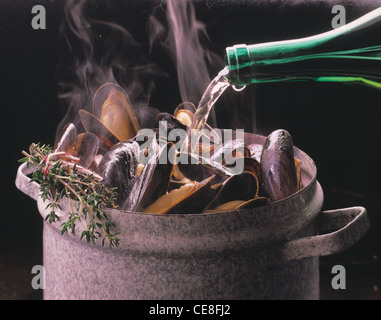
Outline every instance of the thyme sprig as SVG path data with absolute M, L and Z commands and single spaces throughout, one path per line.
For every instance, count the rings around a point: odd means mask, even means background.
M 102 246 L 104 246 L 106 238 L 109 243 L 110 247 L 118 246 L 119 242 L 118 233 L 112 233 L 113 223 L 104 212 L 103 208 L 115 208 L 116 190 L 106 188 L 102 182 L 102 178 L 98 176 L 93 172 L 83 167 L 78 164 L 79 159 L 65 152 L 54 152 L 50 146 L 32 143 L 29 149 L 29 153 L 22 151 L 25 158 L 19 160 L 19 162 L 26 162 L 28 166 L 37 166 L 38 169 L 33 172 L 31 181 L 37 182 L 40 186 L 40 195 L 43 201 L 50 201 L 45 208 L 50 209 L 50 213 L 46 215 L 45 220 L 51 223 L 61 220 L 57 214 L 57 209 L 62 210 L 60 200 L 67 197 L 70 203 L 69 219 L 61 224 L 61 235 L 66 233 L 75 231 L 76 222 L 84 218 L 87 222 L 87 228 L 81 233 L 81 239 L 85 238 L 88 243 L 94 243 L 98 239 L 102 239 Z M 77 205 L 74 205 L 73 200 L 77 201 Z

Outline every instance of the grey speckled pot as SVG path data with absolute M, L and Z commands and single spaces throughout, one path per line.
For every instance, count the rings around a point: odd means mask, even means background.
M 157 215 L 106 210 L 120 232 L 120 247 L 111 249 L 89 244 L 78 237 L 84 226 L 79 225 L 75 234 L 61 236 L 59 224 L 44 223 L 43 240 L 43 262 L 46 272 L 46 288 L 44 292 L 44 299 L 319 299 L 319 256 L 334 254 L 351 246 L 363 236 L 370 226 L 364 207 L 356 207 L 322 212 L 323 192 L 316 178 L 316 167 L 311 158 L 303 152 L 295 148 L 302 158 L 302 176 L 304 188 L 290 197 L 259 208 L 228 213 L 165 215 Z M 15 183 L 19 189 L 36 200 L 43 219 L 49 213 L 45 209 L 46 205 L 38 196 L 39 185 L 30 182 L 26 166 L 20 165 Z M 246 134 L 247 143 L 263 143 L 264 137 L 252 134 Z M 63 202 L 62 219 L 67 215 L 68 202 Z M 323 230 L 331 230 L 326 235 Z

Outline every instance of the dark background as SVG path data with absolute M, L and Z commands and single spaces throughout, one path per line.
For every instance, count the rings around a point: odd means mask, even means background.
M 381 241 L 380 190 L 381 130 L 379 114 L 381 91 L 363 86 L 326 83 L 299 82 L 274 84 L 252 85 L 241 94 L 229 92 L 216 107 L 218 126 L 227 128 L 239 125 L 247 131 L 266 134 L 277 128 L 286 128 L 291 134 L 295 144 L 313 158 L 318 168 L 318 179 L 325 193 L 324 209 L 333 209 L 360 205 L 367 208 L 372 228 L 361 241 L 343 253 L 321 258 L 321 299 L 381 299 Z M 14 182 L 22 149 L 26 150 L 32 142 L 53 143 L 57 127 L 65 113 L 65 107 L 57 97 L 65 66 L 71 58 L 59 32 L 63 19 L 65 1 L 49 0 L 44 1 L 2 0 L 0 4 L 0 76 L 2 148 L 0 219 L 0 299 L 41 299 L 41 293 L 33 290 L 30 286 L 32 265 L 42 264 L 42 221 L 34 201 L 16 189 Z M 303 37 L 330 30 L 333 16 L 331 10 L 334 4 L 345 5 L 348 22 L 380 6 L 381 1 L 226 1 L 195 1 L 197 18 L 206 23 L 210 49 L 222 57 L 225 47 L 239 43 L 253 43 Z M 160 1 L 100 1 L 91 1 L 90 9 L 93 15 L 123 25 L 143 46 L 147 43 L 146 22 L 154 6 L 160 8 Z M 149 58 L 166 71 L 169 76 L 160 79 L 155 85 L 150 104 L 162 111 L 172 111 L 181 100 L 178 90 L 175 69 L 171 60 L 157 47 Z M 331 269 L 334 264 L 342 264 L 347 270 L 347 290 L 331 290 Z M 36 4 L 41 4 L 46 8 L 47 22 L 46 30 L 33 30 L 31 9 Z

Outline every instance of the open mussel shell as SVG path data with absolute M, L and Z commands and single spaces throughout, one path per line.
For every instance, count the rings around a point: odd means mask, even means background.
M 253 173 L 258 177 L 260 173 L 259 168 L 259 162 L 255 159 L 251 157 L 251 153 L 249 148 L 245 144 L 244 140 L 239 139 L 229 140 L 229 141 L 215 149 L 211 159 L 215 161 L 221 161 L 223 166 L 232 170 L 234 174 L 239 174 L 243 171 L 249 171 Z
M 186 101 L 181 103 L 175 108 L 174 113 L 174 115 L 178 114 L 178 112 L 180 112 L 184 110 L 191 112 L 193 115 L 196 111 L 196 108 L 194 104 L 192 102 L 188 102 Z
M 186 133 L 187 128 L 186 126 L 172 115 L 168 113 L 164 112 L 158 114 L 156 119 L 157 125 L 158 128 L 160 123 L 160 122 L 164 122 L 166 126 L 166 130 L 170 131 L 174 129 L 180 129 L 185 131 Z
M 108 150 L 114 145 L 119 142 L 120 142 L 118 138 L 97 118 L 92 114 L 83 109 L 79 110 L 79 115 L 82 123 L 86 131 L 92 133 L 98 137 L 100 141 L 99 153 L 104 154 Z
M 88 168 L 92 171 L 96 172 L 101 161 L 102 161 L 103 157 L 103 155 L 98 153 L 98 154 L 95 155 L 93 159 Z
M 184 125 L 187 127 L 191 126 L 196 109 L 193 103 L 189 102 L 184 102 L 179 105 L 178 105 L 174 111 L 174 117 Z
M 215 176 L 212 176 L 200 182 L 194 181 L 185 184 L 177 189 L 172 190 L 159 198 L 145 209 L 144 212 L 158 214 L 174 213 L 178 214 L 189 213 L 201 213 L 207 204 L 216 192 L 216 190 L 211 188 L 212 182 Z
M 108 188 L 117 188 L 117 193 L 118 195 L 116 205 L 121 206 L 130 193 L 134 184 L 135 184 L 138 163 L 137 158 L 139 151 L 139 147 L 136 141 L 128 140 L 130 141 L 119 142 L 106 152 L 103 157 L 97 168 L 97 172 L 103 179 L 104 185 Z
M 79 158 L 79 164 L 83 167 L 88 168 L 95 156 L 98 152 L 100 146 L 100 142 L 99 138 L 95 135 L 91 133 L 87 132 L 83 133 L 77 135 L 76 127 L 72 123 L 68 123 L 61 130 L 59 135 L 56 140 L 54 147 L 55 152 L 66 152 L 70 154 L 75 157 Z
M 269 199 L 265 197 L 256 197 L 254 198 L 246 201 L 242 200 L 234 200 L 224 203 L 221 204 L 217 206 L 213 209 L 209 209 L 202 211 L 205 213 L 210 213 L 229 212 L 236 211 L 242 209 L 251 209 L 266 205 L 270 202 L 270 199 Z
M 206 207 L 205 210 L 211 210 L 221 205 L 229 202 L 234 201 L 240 200 L 245 202 L 253 199 L 257 196 L 259 188 L 259 184 L 258 179 L 254 174 L 250 172 L 245 171 L 241 173 L 242 174 L 231 176 L 221 184 L 218 191 L 216 195 Z
M 126 93 L 119 85 L 112 83 L 106 83 L 100 87 L 94 95 L 92 111 L 94 116 L 102 122 L 104 126 L 108 128 L 119 141 L 124 141 L 132 138 L 136 135 L 140 128 L 135 114 L 133 110 L 129 99 Z
M 75 146 L 70 153 L 74 156 L 79 158 L 79 164 L 85 168 L 89 167 L 92 162 L 94 158 L 98 152 L 100 145 L 100 139 L 95 135 L 88 132 L 78 134 Z
M 190 180 L 183 175 L 179 169 L 176 163 L 174 163 L 172 175 L 172 179 L 171 182 L 173 185 L 174 188 L 177 185 L 181 185 L 189 182 L 192 180 Z
M 77 131 L 75 125 L 72 123 L 67 123 L 60 131 L 56 139 L 53 149 L 57 152 L 66 152 L 74 145 L 75 145 L 77 138 Z
M 168 143 L 158 151 L 144 166 L 130 193 L 123 206 L 123 210 L 134 212 L 140 212 L 167 192 L 171 179 L 173 168 L 174 159 L 167 159 L 164 164 L 160 161 L 166 154 L 173 144 L 174 143 Z
M 261 185 L 265 193 L 273 202 L 287 197 L 298 191 L 298 185 L 293 148 L 293 141 L 291 135 L 285 129 L 280 129 L 273 132 L 267 137 L 263 146 L 260 162 L 260 169 Z
M 225 164 L 226 167 L 232 170 L 235 174 L 239 174 L 244 171 L 247 171 L 253 173 L 256 177 L 260 178 L 260 164 L 256 159 L 249 157 L 240 157 L 233 160 L 230 160 L 230 162 Z
M 186 125 L 181 122 L 172 115 L 168 113 L 163 112 L 158 114 L 156 119 L 157 127 L 159 128 L 158 132 L 159 138 L 165 141 L 169 140 L 174 142 L 183 141 L 186 139 L 187 131 L 188 129 Z M 208 155 L 213 154 L 214 144 L 208 139 L 205 141 L 204 135 L 203 137 L 204 138 L 197 142 L 196 150 L 199 154 L 203 154 L 207 153 Z M 180 151 L 181 147 L 178 147 L 178 151 Z M 171 131 L 175 129 L 177 131 Z

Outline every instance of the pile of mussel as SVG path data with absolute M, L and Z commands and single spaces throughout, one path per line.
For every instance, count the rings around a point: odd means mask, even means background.
M 74 124 L 68 123 L 61 131 L 55 142 L 54 150 L 67 152 L 80 159 L 79 164 L 102 178 L 103 183 L 109 188 L 116 188 L 118 196 L 116 203 L 119 209 L 131 212 L 141 212 L 159 214 L 227 212 L 261 206 L 287 197 L 301 189 L 301 161 L 295 157 L 292 138 L 286 130 L 276 130 L 267 137 L 264 144 L 247 144 L 243 139 L 235 139 L 217 145 L 209 144 L 207 148 L 211 157 L 206 161 L 199 155 L 177 149 L 172 153 L 175 143 L 162 140 L 156 129 L 149 144 L 143 143 L 137 139 L 140 127 L 128 97 L 122 88 L 115 84 L 108 83 L 99 88 L 93 99 L 92 112 L 80 110 L 79 115 L 85 132 L 79 133 Z M 160 113 L 156 121 L 167 121 L 169 131 L 178 128 L 186 130 L 191 125 L 195 109 L 191 103 L 183 103 L 175 109 L 174 114 Z M 237 174 L 232 170 L 229 161 L 233 152 L 235 161 L 242 161 L 243 170 Z M 148 152 L 153 152 L 148 161 L 141 161 Z M 159 159 L 170 156 L 175 157 L 163 163 Z M 188 161 L 176 161 L 177 158 L 188 158 Z M 212 160 L 217 157 L 223 158 L 220 162 Z

